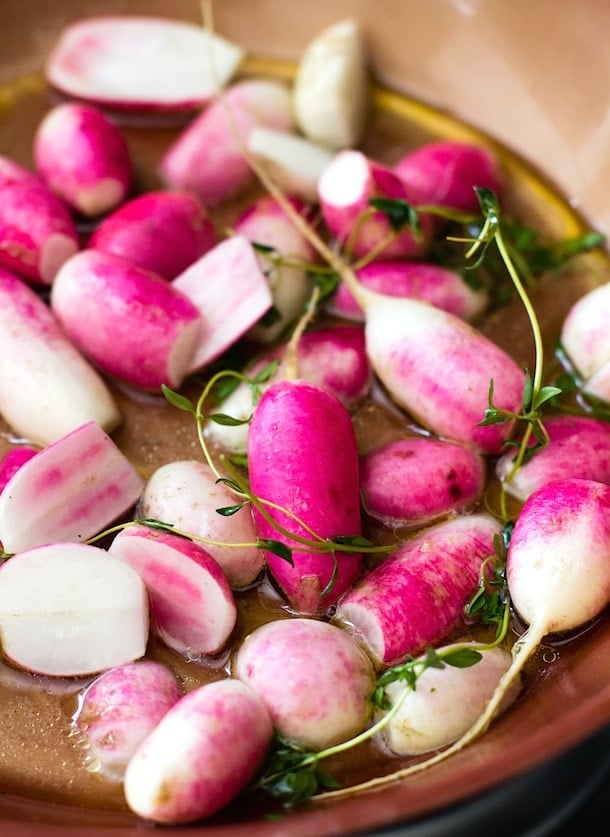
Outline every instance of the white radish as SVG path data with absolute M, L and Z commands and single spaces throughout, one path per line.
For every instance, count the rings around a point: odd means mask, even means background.
M 102 105 L 133 110 L 169 111 L 200 108 L 232 78 L 245 54 L 240 46 L 195 24 L 167 18 L 124 14 L 84 18 L 64 27 L 47 60 L 45 67 L 46 78 L 51 85 L 68 96 Z
M 560 345 L 580 376 L 587 379 L 596 373 L 610 358 L 610 281 L 595 287 L 579 298 L 571 307 L 563 322 L 560 334 Z
M 273 733 L 271 720 L 263 702 L 254 690 L 237 680 L 225 679 L 199 687 L 188 693 L 177 702 L 139 747 L 127 766 L 124 783 L 125 798 L 130 808 L 143 819 L 164 824 L 188 823 L 209 817 L 230 803 L 257 774 L 271 745 Z
M 95 421 L 109 433 L 121 422 L 121 415 L 112 395 L 101 377 L 67 338 L 47 305 L 35 292 L 16 276 L 0 268 L 0 341 L 2 348 L 0 355 L 0 413 L 16 433 L 36 444 L 43 445 L 56 440 L 87 421 Z
M 9 481 L 0 495 L 0 539 L 6 551 L 16 552 L 47 543 L 59 541 L 84 541 L 99 533 L 135 505 L 145 483 L 133 466 L 108 435 L 94 422 L 88 422 L 40 450 L 37 455 L 24 463 Z
M 116 535 L 109 548 L 110 554 L 129 565 L 142 578 L 148 593 L 152 629 L 169 648 L 187 657 L 197 659 L 203 655 L 216 654 L 224 648 L 235 626 L 237 617 L 235 600 L 226 577 L 220 566 L 203 547 L 181 536 L 140 524 L 125 527 Z
M 98 672 L 142 657 L 145 653 L 148 635 L 148 610 L 145 587 L 137 573 L 99 547 L 69 542 L 43 545 L 16 554 L 0 566 L 0 639 L 4 655 L 16 665 L 37 673 L 58 676 L 81 676 Z

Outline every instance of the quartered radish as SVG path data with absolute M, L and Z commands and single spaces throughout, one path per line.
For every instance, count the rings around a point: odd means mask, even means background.
M 176 191 L 151 191 L 129 200 L 102 220 L 89 239 L 87 246 L 128 258 L 142 267 L 171 281 L 216 244 L 217 238 L 212 220 L 204 206 L 192 194 Z
M 182 695 L 177 679 L 169 667 L 159 662 L 151 660 L 139 660 L 134 662 L 116 666 L 100 675 L 79 695 L 78 706 L 72 718 L 75 730 L 79 732 L 81 741 L 86 742 L 86 761 L 89 768 L 114 781 L 122 781 L 128 763 L 138 746 Z
M 99 547 L 69 542 L 42 545 L 16 554 L 0 566 L 0 640 L 4 655 L 15 665 L 37 673 L 59 676 L 80 676 L 100 672 L 113 666 L 136 660 L 145 654 L 148 635 L 148 608 L 145 588 L 137 573 Z
M 293 618 L 268 622 L 249 633 L 238 649 L 232 664 L 232 674 L 249 685 L 261 696 L 269 712 L 277 732 L 284 738 L 304 749 L 319 750 L 347 740 L 365 729 L 371 714 L 371 698 L 375 685 L 375 676 L 372 665 L 365 652 L 346 632 L 326 622 L 313 619 Z
M 168 647 L 187 657 L 198 658 L 203 655 L 215 654 L 223 649 L 235 626 L 237 617 L 235 601 L 227 579 L 221 567 L 203 547 L 179 535 L 140 524 L 134 524 L 123 529 L 115 536 L 109 548 L 110 554 L 125 562 L 141 576 L 148 593 L 152 629 Z
M 437 644 L 461 623 L 465 605 L 477 589 L 483 560 L 494 554 L 494 537 L 501 531 L 501 524 L 486 513 L 477 513 L 438 523 L 406 541 L 379 565 L 364 575 L 339 601 L 334 618 L 336 624 L 346 628 L 358 641 L 362 642 L 377 665 L 381 667 L 392 665 L 421 652 L 426 646 Z
M 198 311 L 201 325 L 187 367 L 189 372 L 199 370 L 214 360 L 242 336 L 268 311 L 272 304 L 272 295 L 252 245 L 244 235 L 236 235 L 221 241 L 174 279 L 171 286 L 175 291 L 185 296 Z
M 99 533 L 132 507 L 140 495 L 144 482 L 128 459 L 96 422 L 88 422 L 45 447 L 20 467 L 0 494 L 0 539 L 6 552 L 16 552 L 47 543 L 59 541 L 83 541 Z
M 56 440 L 88 421 L 95 421 L 109 433 L 121 422 L 121 415 L 113 397 L 103 380 L 68 339 L 44 301 L 18 277 L 0 268 L 0 342 L 2 349 L 0 356 L 0 413 L 16 433 L 36 444 L 43 445 Z
M 202 323 L 198 309 L 182 292 L 159 276 L 120 256 L 90 249 L 81 252 L 64 264 L 55 279 L 51 293 L 51 308 L 72 342 L 103 372 L 133 386 L 147 390 L 159 390 L 162 384 L 178 387 L 190 369 Z
M 221 566 L 231 586 L 235 588 L 245 587 L 257 579 L 265 565 L 263 555 L 257 544 L 257 534 L 250 508 L 246 507 L 227 517 L 217 511 L 236 506 L 236 497 L 224 483 L 218 481 L 212 469 L 205 463 L 194 460 L 181 460 L 167 463 L 156 469 L 145 484 L 140 503 L 140 513 L 144 518 L 160 520 L 193 537 L 235 545 L 223 546 L 213 543 L 202 543 L 205 549 Z
M 38 452 L 38 448 L 35 448 L 28 445 L 21 445 L 18 447 L 12 448 L 4 455 L 0 461 L 0 494 L 10 480 L 24 464 Z
M 54 88 L 71 97 L 116 108 L 170 111 L 199 108 L 218 92 L 233 76 L 244 56 L 244 50 L 237 44 L 191 23 L 165 18 L 124 14 L 83 18 L 64 27 L 45 65 L 45 78 Z
M 141 744 L 127 766 L 124 783 L 125 797 L 130 808 L 143 819 L 163 824 L 179 824 L 203 819 L 219 811 L 238 795 L 257 774 L 271 745 L 273 730 L 271 720 L 262 700 L 253 689 L 236 679 L 225 679 L 193 689 L 179 700 Z

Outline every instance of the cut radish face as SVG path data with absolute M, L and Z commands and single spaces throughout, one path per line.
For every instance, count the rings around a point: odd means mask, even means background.
M 97 17 L 79 21 L 65 27 L 48 59 L 45 70 L 47 81 L 63 93 L 81 99 L 121 108 L 156 110 L 193 109 L 202 105 L 218 92 L 235 73 L 244 56 L 242 48 L 228 40 L 187 22 L 151 17 L 126 15 Z
M 131 464 L 114 443 L 95 422 L 89 422 L 46 447 L 22 466 L 9 481 L 0 495 L 0 539 L 6 551 L 15 552 L 54 541 L 82 541 L 98 533 L 130 508 L 137 500 L 143 487 L 143 481 Z
M 37 547 L 17 554 L 0 566 L 0 638 L 4 655 L 18 666 L 37 673 L 59 676 L 79 676 L 98 672 L 142 657 L 145 653 L 148 634 L 148 612 L 145 587 L 136 572 L 100 548 L 84 544 L 56 543 Z

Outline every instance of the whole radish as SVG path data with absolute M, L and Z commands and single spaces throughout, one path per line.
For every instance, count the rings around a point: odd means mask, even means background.
M 10 480 L 24 464 L 38 452 L 38 449 L 27 445 L 22 445 L 18 447 L 10 449 L 0 460 L 0 494 Z

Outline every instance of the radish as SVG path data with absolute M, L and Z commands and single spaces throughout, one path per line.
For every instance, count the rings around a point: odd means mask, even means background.
M 95 250 L 85 250 L 70 259 L 57 274 L 51 293 L 51 307 L 70 339 L 101 371 L 124 382 L 145 390 L 159 390 L 162 384 L 177 388 L 189 371 L 199 335 L 201 320 L 197 308 L 183 293 L 157 275 L 120 256 Z
M 472 449 L 426 437 L 411 437 L 392 441 L 371 450 L 361 459 L 361 492 L 363 507 L 367 514 L 389 526 L 407 525 L 412 526 L 424 525 L 439 517 L 471 511 L 482 498 L 486 480 L 486 467 L 483 457 Z
M 194 460 L 172 461 L 156 469 L 148 479 L 141 497 L 140 512 L 143 517 L 163 521 L 190 536 L 234 545 L 224 546 L 213 543 L 202 543 L 206 550 L 221 566 L 232 588 L 242 588 L 255 581 L 262 571 L 264 564 L 263 554 L 257 545 L 257 534 L 251 512 L 247 507 L 228 517 L 218 513 L 218 509 L 235 506 L 235 496 L 225 484 L 218 482 L 214 473 L 207 464 Z
M 169 711 L 138 748 L 127 766 L 124 783 L 125 796 L 130 809 L 146 820 L 167 824 L 180 824 L 206 818 L 223 808 L 240 793 L 257 774 L 270 747 L 273 734 L 273 727 L 263 701 L 249 686 L 234 679 L 225 679 L 196 688 L 181 698 Z
M 330 26 L 318 34 L 305 48 L 298 63 L 293 92 L 295 113 L 298 126 L 305 136 L 314 141 L 335 149 L 355 146 L 363 136 L 369 106 L 368 73 L 364 39 L 359 25 L 355 20 L 347 19 Z
M 346 632 L 326 622 L 305 618 L 275 620 L 258 627 L 247 636 L 234 657 L 232 668 L 233 675 L 249 685 L 262 697 L 278 733 L 285 739 L 303 749 L 319 750 L 347 740 L 365 729 L 371 714 L 370 699 L 375 687 L 375 678 L 372 665 L 366 654 Z
M 177 292 L 186 296 L 199 312 L 201 325 L 196 343 L 188 362 L 188 372 L 197 371 L 217 358 L 252 327 L 272 306 L 272 295 L 253 248 L 249 241 L 242 235 L 237 235 L 220 242 L 173 280 L 171 287 Z
M 171 111 L 196 109 L 205 103 L 232 78 L 245 54 L 240 46 L 191 23 L 166 18 L 126 15 L 83 18 L 64 27 L 46 62 L 44 75 L 51 85 L 68 96 L 102 105 L 135 110 Z
M 133 180 L 133 168 L 130 154 L 126 141 L 118 127 L 100 110 L 93 106 L 74 103 L 64 103 L 53 108 L 47 113 L 37 128 L 34 139 L 34 158 L 37 171 L 52 191 L 71 208 L 88 217 L 94 217 L 118 206 L 128 195 Z
M 121 415 L 113 397 L 100 376 L 68 340 L 48 307 L 36 293 L 16 276 L 0 268 L 0 342 L 2 346 L 0 357 L 0 412 L 14 432 L 38 445 L 44 445 L 56 440 L 87 421 L 96 421 L 106 432 L 111 432 L 121 422 Z
M 279 81 L 262 79 L 249 79 L 233 84 L 206 107 L 184 130 L 163 155 L 159 165 L 159 173 L 170 187 L 190 191 L 199 197 L 207 207 L 216 206 L 241 193 L 255 178 L 243 153 L 242 143 L 247 143 L 250 132 L 259 125 L 285 131 L 292 127 L 291 97 L 288 88 Z
M 93 233 L 88 242 L 89 247 L 129 258 L 145 269 L 150 270 L 171 281 L 216 244 L 216 234 L 213 223 L 207 211 L 195 197 L 185 192 L 152 191 L 131 199 L 102 220 Z
M 610 359 L 608 359 L 586 380 L 582 383 L 582 395 L 587 399 L 600 400 L 606 402 L 610 401 Z
M 427 646 L 437 644 L 461 623 L 464 607 L 477 589 L 483 560 L 494 554 L 494 537 L 501 532 L 501 524 L 485 512 L 461 517 L 435 524 L 404 543 L 379 565 L 364 575 L 339 601 L 334 618 L 335 623 L 346 628 L 358 641 L 362 642 L 376 664 L 381 667 L 392 665 L 420 652 Z
M 90 545 L 69 542 L 42 545 L 16 554 L 0 566 L 0 638 L 4 655 L 16 665 L 36 673 L 58 676 L 84 676 L 135 660 L 144 655 L 148 636 L 148 612 L 145 588 L 136 572 L 101 549 Z
M 88 422 L 47 446 L 22 465 L 9 481 L 0 495 L 0 539 L 6 551 L 15 552 L 55 541 L 83 541 L 99 533 L 132 507 L 140 495 L 144 483 L 134 467 L 105 432 L 94 422 Z
M 152 629 L 168 647 L 182 655 L 195 659 L 205 655 L 215 654 L 222 650 L 235 627 L 237 615 L 235 601 L 228 582 L 219 564 L 199 545 L 176 534 L 139 524 L 122 529 L 114 538 L 109 548 L 110 554 L 128 564 L 142 577 L 148 593 Z
M 0 461 L 0 494 L 10 480 L 24 464 L 32 458 L 39 450 L 28 445 L 21 445 L 7 451 Z
M 575 302 L 571 307 L 563 322 L 560 334 L 560 345 L 581 377 L 588 379 L 610 360 L 610 281 L 593 288 Z

